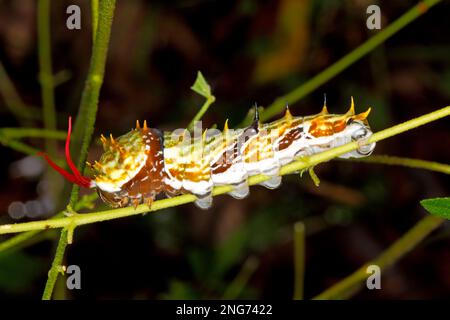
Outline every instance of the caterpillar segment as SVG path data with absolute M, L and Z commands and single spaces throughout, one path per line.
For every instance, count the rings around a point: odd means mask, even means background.
M 371 109 L 356 115 L 352 97 L 349 109 L 345 114 L 330 114 L 325 103 L 320 113 L 311 116 L 299 117 L 292 116 L 288 106 L 283 117 L 273 122 L 264 124 L 260 123 L 256 107 L 254 121 L 248 128 L 230 129 L 226 120 L 223 131 L 215 129 L 205 130 L 202 135 L 192 137 L 189 131 L 185 129 L 162 133 L 157 129 L 148 127 L 146 120 L 141 127 L 138 120 L 134 129 L 118 138 L 101 136 L 104 152 L 98 161 L 89 166 L 93 173 L 92 179 L 82 175 L 73 164 L 69 150 L 71 127 L 71 117 L 66 144 L 66 157 L 71 173 L 57 166 L 47 155 L 41 153 L 51 166 L 71 182 L 87 188 L 95 188 L 104 202 L 113 207 L 135 206 L 144 203 L 150 206 L 157 196 L 164 193 L 168 197 L 189 193 L 198 197 L 194 204 L 203 209 L 211 208 L 212 202 L 212 191 L 215 185 L 233 185 L 234 189 L 228 194 L 237 199 L 245 198 L 249 194 L 248 177 L 263 173 L 271 178 L 260 184 L 270 189 L 277 188 L 281 183 L 279 172 L 281 167 L 297 159 L 315 154 L 354 141 L 358 141 L 359 149 L 340 156 L 344 158 L 369 156 L 374 149 L 375 143 L 367 144 L 367 140 L 372 134 L 367 119 Z

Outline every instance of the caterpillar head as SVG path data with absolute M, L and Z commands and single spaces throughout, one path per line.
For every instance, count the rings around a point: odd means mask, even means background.
M 147 126 L 145 121 L 142 129 L 138 126 L 126 134 L 116 139 L 111 136 L 107 140 L 102 134 L 101 139 L 103 144 L 104 152 L 98 161 L 93 164 L 87 163 L 91 168 L 94 174 L 93 178 L 82 176 L 71 159 L 70 151 L 71 119 L 70 117 L 65 151 L 66 155 L 66 160 L 72 172 L 72 173 L 66 171 L 54 163 L 46 154 L 40 153 L 54 169 L 71 182 L 86 188 L 96 188 L 99 195 L 104 202 L 113 207 L 122 207 L 127 205 L 131 202 L 136 205 L 146 198 L 153 195 L 152 188 L 154 186 L 147 171 L 155 166 L 155 160 L 151 153 L 152 145 L 156 150 L 155 140 L 159 139 Z
M 142 169 L 145 165 L 147 161 L 149 147 L 146 147 L 141 130 L 137 128 L 115 139 L 110 134 L 110 140 L 101 135 L 101 140 L 103 144 L 104 152 L 98 161 L 90 165 L 94 173 L 94 177 L 93 181 L 102 200 L 114 207 L 125 206 L 129 201 L 128 191 L 124 186 L 136 176 Z

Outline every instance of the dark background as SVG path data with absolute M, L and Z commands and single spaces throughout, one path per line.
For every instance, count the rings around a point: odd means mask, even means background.
M 154 213 L 81 227 L 76 230 L 74 242 L 67 250 L 65 263 L 79 265 L 82 271 L 82 290 L 65 292 L 62 281 L 56 288 L 55 297 L 81 299 L 130 298 L 158 299 L 163 298 L 220 298 L 246 262 L 254 262 L 255 267 L 238 298 L 293 298 L 293 223 L 304 220 L 307 229 L 306 251 L 305 298 L 311 298 L 378 255 L 426 214 L 418 202 L 422 199 L 449 195 L 449 177 L 435 172 L 401 167 L 338 161 L 318 165 L 316 172 L 323 182 L 317 189 L 307 175 L 284 177 L 282 187 L 273 191 L 252 186 L 250 197 L 240 201 L 224 196 L 215 197 L 213 209 L 203 211 L 190 204 Z M 97 137 L 102 133 L 116 136 L 126 133 L 138 119 L 147 119 L 150 126 L 165 130 L 186 127 L 204 100 L 189 89 L 200 69 L 211 85 L 216 101 L 203 118 L 204 124 L 221 128 L 228 117 L 232 126 L 241 122 L 255 101 L 263 107 L 308 80 L 376 33 L 366 28 L 366 9 L 373 1 L 300 0 L 260 1 L 252 0 L 230 1 L 117 1 L 104 84 L 102 88 L 93 144 L 88 159 L 97 159 L 102 152 Z M 290 106 L 294 116 L 319 113 L 326 92 L 329 111 L 337 113 L 346 112 L 352 94 L 359 112 L 372 105 L 371 126 L 376 131 L 448 105 L 450 98 L 450 4 L 444 1 L 395 35 L 384 44 L 300 101 Z M 90 7 L 88 1 L 52 1 L 51 27 L 53 71 L 66 79 L 55 90 L 59 129 L 66 130 L 68 115 L 76 115 L 91 53 Z M 355 299 L 388 299 L 445 298 L 450 294 L 449 224 L 445 224 L 392 268 L 382 272 L 382 290 L 362 290 Z M 35 0 L 10 1 L 0 0 L 0 60 L 26 104 L 40 108 L 41 101 L 38 71 Z M 54 253 L 55 233 L 48 232 L 44 241 L 0 256 L 0 298 L 40 298 Z M 450 163 L 449 122 L 444 119 L 378 143 L 375 153 Z M 9 216 L 11 203 L 44 198 L 48 187 L 41 173 L 26 177 L 19 175 L 16 163 L 25 156 L 2 146 L 0 178 L 0 223 L 34 220 L 28 217 L 18 220 Z M 383 28 L 414 5 L 417 1 L 382 1 Z M 82 30 L 71 31 L 65 28 L 66 6 L 77 3 L 82 8 Z M 0 97 L 0 126 L 17 127 L 22 124 L 8 111 Z M 43 139 L 27 139 L 28 144 L 44 149 Z M 36 118 L 29 126 L 42 127 L 42 122 Z M 63 157 L 63 145 L 60 141 L 58 150 Z M 40 160 L 28 159 L 37 167 Z

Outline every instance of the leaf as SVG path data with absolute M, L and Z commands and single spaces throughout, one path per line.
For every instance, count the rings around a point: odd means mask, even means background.
M 430 213 L 450 220 L 450 197 L 444 197 L 442 198 L 437 198 L 427 199 L 423 200 L 420 202 L 423 207 Z
M 196 80 L 195 81 L 195 82 L 191 88 L 194 91 L 200 95 L 206 98 L 210 98 L 211 96 L 211 90 L 210 86 L 205 79 L 200 71 L 198 71 Z

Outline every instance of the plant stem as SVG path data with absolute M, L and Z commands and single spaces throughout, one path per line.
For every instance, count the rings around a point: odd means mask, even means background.
M 0 255 L 4 252 L 5 252 L 14 248 L 15 249 L 19 249 L 25 243 L 30 239 L 33 238 L 34 241 L 38 241 L 36 237 L 34 237 L 38 234 L 41 234 L 41 230 L 32 230 L 34 231 L 30 231 L 22 233 L 0 243 Z
M 96 34 L 98 25 L 98 21 L 99 5 L 99 0 L 91 0 L 91 10 L 92 28 L 92 42 L 94 43 L 96 38 Z
M 88 74 L 84 89 L 82 95 L 77 119 L 74 131 L 74 140 L 82 136 L 82 142 L 79 155 L 78 164 L 78 168 L 80 172 L 84 172 L 88 151 L 94 129 L 100 91 L 103 81 L 104 74 L 111 29 L 115 6 L 115 0 L 102 0 L 99 4 L 98 26 L 96 28 L 96 32 Z M 57 279 L 60 267 L 68 241 L 68 235 L 70 235 L 70 243 L 72 238 L 74 229 L 77 225 L 71 222 L 62 230 L 55 257 L 48 277 L 43 296 L 43 299 L 50 299 L 55 284 Z M 68 207 L 72 207 L 78 201 L 79 186 L 73 185 Z
M 0 92 L 2 95 L 6 106 L 13 115 L 23 124 L 23 120 L 33 118 L 33 114 L 28 108 L 18 94 L 13 83 L 6 72 L 2 63 L 0 61 Z
M 221 299 L 228 300 L 233 300 L 238 298 L 250 278 L 257 268 L 259 264 L 259 262 L 257 258 L 251 255 L 244 263 L 241 269 L 237 275 L 230 284 L 225 291 Z
M 38 41 L 38 47 L 39 67 L 40 71 L 39 78 L 41 87 L 44 127 L 48 130 L 56 130 L 56 114 L 55 110 L 53 77 L 51 57 L 50 24 L 50 18 L 51 14 L 50 5 L 50 0 L 38 0 L 37 5 L 37 19 Z M 45 140 L 46 150 L 49 155 L 53 157 L 56 155 L 56 142 L 50 139 Z
M 101 0 L 99 4 L 98 17 L 98 26 L 96 30 L 95 42 L 94 42 L 88 75 L 82 95 L 73 135 L 74 142 L 82 140 L 81 147 L 76 143 L 74 143 L 73 150 L 79 151 L 78 168 L 80 172 L 84 172 L 85 164 L 87 158 L 88 150 L 93 134 L 98 105 L 100 91 L 103 81 L 111 30 L 112 22 L 114 14 L 115 0 Z M 79 186 L 74 186 L 70 199 L 70 205 L 74 204 L 78 197 Z
M 305 227 L 302 222 L 298 222 L 294 224 L 294 267 L 295 271 L 294 276 L 294 289 L 293 300 L 302 300 L 304 293 L 304 283 L 305 261 Z
M 54 228 L 61 228 L 66 227 L 72 224 L 77 226 L 115 219 L 159 210 L 192 202 L 196 200 L 195 196 L 191 194 L 186 194 L 180 196 L 154 201 L 150 209 L 145 203 L 136 207 L 127 207 L 77 215 L 59 219 L 29 222 L 14 224 L 0 225 L 0 234 L 13 233 L 39 229 Z M 320 163 L 331 160 L 343 154 L 356 150 L 359 146 L 357 142 L 353 142 L 295 161 L 284 166 L 280 170 L 280 175 L 284 175 L 300 171 L 319 164 Z M 367 143 L 377 142 L 390 137 L 428 123 L 444 117 L 450 115 L 450 106 L 446 107 L 373 134 L 367 141 Z M 214 196 L 227 193 L 233 190 L 233 186 L 228 185 L 215 187 L 212 192 Z M 271 178 L 261 174 L 250 177 L 248 181 L 250 185 L 256 185 Z
M 211 104 L 215 102 L 215 97 L 213 96 L 209 96 L 204 103 L 201 108 L 191 121 L 188 126 L 187 128 L 191 131 L 193 128 L 195 124 L 195 122 L 200 120 L 207 111 L 211 105 Z
M 420 2 L 406 12 L 396 20 L 355 49 L 330 66 L 322 72 L 318 74 L 305 83 L 295 89 L 287 94 L 278 98 L 260 114 L 261 121 L 266 121 L 280 112 L 284 110 L 286 103 L 293 104 L 325 83 L 332 78 L 363 57 L 400 30 L 423 14 L 429 9 L 442 0 L 425 0 Z M 241 123 L 241 128 L 248 123 Z
M 26 144 L 16 140 L 5 137 L 1 134 L 0 135 L 0 144 L 1 144 L 14 150 L 25 154 L 31 155 L 35 155 L 40 151 Z
M 65 249 L 67 245 L 67 238 L 68 240 L 67 234 L 68 232 L 66 227 L 61 232 L 60 239 L 58 243 L 55 255 L 51 268 L 48 273 L 48 277 L 42 297 L 42 300 L 50 300 L 51 298 L 54 286 L 58 277 L 58 274 L 63 271 L 62 267 L 62 263 L 64 256 Z
M 376 155 L 365 158 L 357 158 L 346 160 L 349 161 L 368 163 L 382 164 L 391 165 L 396 165 L 413 168 L 424 169 L 443 173 L 450 174 L 450 165 L 429 161 L 417 159 L 399 157 L 384 155 Z
M 63 131 L 34 128 L 0 128 L 0 135 L 2 135 L 6 138 L 20 139 L 23 138 L 44 138 L 64 140 L 66 139 L 66 132 Z
M 336 299 L 346 299 L 359 290 L 362 282 L 366 279 L 368 275 L 366 272 L 368 265 L 376 265 L 383 270 L 391 266 L 415 247 L 427 236 L 434 230 L 442 224 L 445 220 L 436 216 L 428 215 L 420 221 L 399 239 L 388 248 L 376 259 L 365 264 L 355 272 L 315 297 L 313 299 L 319 300 Z
M 42 236 L 42 232 L 47 230 L 34 230 L 32 231 L 25 232 L 10 238 L 0 243 L 0 254 L 12 249 L 17 249 L 22 246 L 24 246 L 24 244 L 27 240 L 27 245 L 38 242 L 41 240 L 52 238 L 48 235 Z M 95 201 L 98 197 L 97 193 L 92 193 L 81 198 L 76 204 L 74 210 L 78 211 L 87 208 L 92 208 Z M 52 217 L 52 219 L 64 217 L 64 212 L 60 212 Z M 28 240 L 34 237 L 33 241 L 28 241 Z M 37 238 L 38 234 L 42 237 Z

